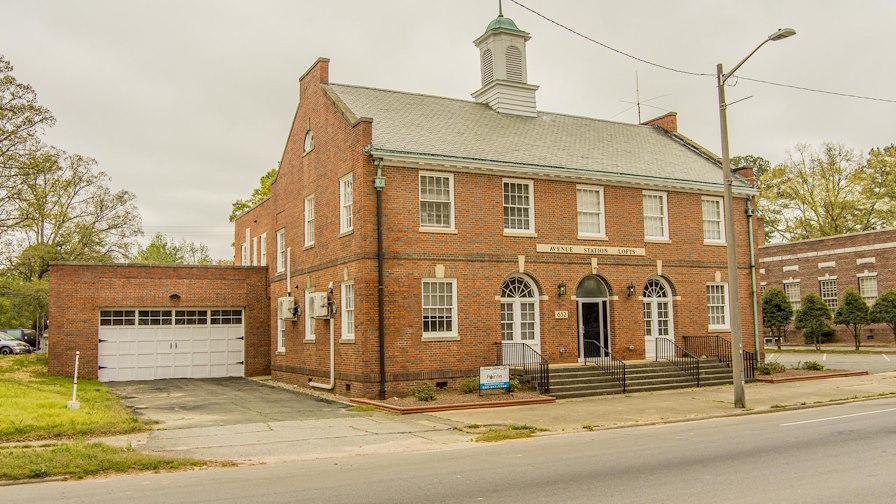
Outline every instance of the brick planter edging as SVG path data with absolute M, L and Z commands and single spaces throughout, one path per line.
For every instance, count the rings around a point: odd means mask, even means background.
M 460 403 L 439 405 L 419 406 L 402 407 L 373 400 L 361 399 L 351 399 L 351 403 L 370 405 L 401 414 L 424 413 L 457 410 L 488 408 L 553 403 L 557 400 L 553 397 L 547 396 L 530 399 L 521 399 L 475 403 Z
M 783 383 L 799 381 L 803 381 L 841 377 L 868 375 L 869 371 L 842 371 L 838 372 L 834 372 L 818 374 L 776 378 L 772 376 L 757 376 L 755 381 L 766 383 Z

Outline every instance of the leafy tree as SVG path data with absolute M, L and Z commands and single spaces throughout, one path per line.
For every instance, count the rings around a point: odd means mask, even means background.
M 276 180 L 278 172 L 278 168 L 272 168 L 260 178 L 260 185 L 254 189 L 250 197 L 245 200 L 238 199 L 232 203 L 232 211 L 229 218 L 232 222 L 243 213 L 265 200 L 270 196 L 272 183 Z
M 45 279 L 26 282 L 16 276 L 8 275 L 0 277 L 0 327 L 33 327 L 38 315 L 47 313 L 48 299 L 48 283 Z
M 132 259 L 131 263 L 162 264 L 194 264 L 207 265 L 213 263 L 207 245 L 194 243 L 184 239 L 178 240 L 167 238 L 163 233 L 156 233 L 152 238 L 147 246 L 139 249 L 137 253 Z
M 876 300 L 870 312 L 870 317 L 873 323 L 883 323 L 888 325 L 891 329 L 894 335 L 894 341 L 896 341 L 896 291 L 890 290 Z
M 789 152 L 787 161 L 776 166 L 762 176 L 760 210 L 766 220 L 766 235 L 769 240 L 796 240 L 878 229 L 896 224 L 896 147 L 891 146 L 880 149 L 872 149 L 867 163 L 856 151 L 836 143 L 825 143 L 818 147 L 800 144 Z
M 773 337 L 775 337 L 778 349 L 780 349 L 782 340 L 785 334 L 786 328 L 793 317 L 793 309 L 791 304 L 783 290 L 775 288 L 767 290 L 762 299 L 763 326 L 771 330 Z
M 845 291 L 842 299 L 834 315 L 833 320 L 835 324 L 844 325 L 848 328 L 853 335 L 855 343 L 855 349 L 859 351 L 861 344 L 861 331 L 862 327 L 870 323 L 870 310 L 867 304 L 857 290 L 849 288 Z
M 830 323 L 832 316 L 829 308 L 817 293 L 809 292 L 802 300 L 802 308 L 797 311 L 795 319 L 795 327 L 803 331 L 803 335 L 807 342 L 813 342 L 816 350 L 820 350 L 820 345 L 825 332 L 830 330 Z

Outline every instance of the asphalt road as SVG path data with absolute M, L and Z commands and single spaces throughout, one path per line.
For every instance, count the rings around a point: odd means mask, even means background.
M 462 449 L 406 454 L 375 455 L 165 474 L 153 474 L 16 486 L 0 489 L 4 503 L 64 502 L 81 503 L 126 502 L 130 504 L 192 502 L 238 503 L 297 502 L 332 503 L 456 503 L 477 502 L 576 503 L 580 502 L 645 503 L 828 503 L 893 503 L 892 471 L 896 460 L 896 397 L 812 409 L 647 427 L 548 436 L 495 444 L 468 444 Z
M 788 367 L 798 366 L 801 362 L 816 361 L 824 365 L 826 369 L 855 370 L 866 370 L 870 373 L 890 372 L 896 370 L 896 353 L 864 353 L 860 354 L 828 352 L 784 352 L 776 353 L 774 349 L 767 348 L 766 362 L 776 361 Z

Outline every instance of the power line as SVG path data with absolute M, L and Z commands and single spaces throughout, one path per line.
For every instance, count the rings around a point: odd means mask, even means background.
M 545 20 L 575 35 L 623 56 L 657 68 L 686 75 L 702 77 L 717 77 L 714 73 L 695 72 L 674 68 L 647 60 L 622 51 L 592 38 L 540 13 L 516 0 L 509 0 L 520 7 Z M 896 103 L 896 99 L 890 99 L 824 90 L 769 81 L 740 76 L 739 78 L 748 81 L 769 85 L 804 91 L 850 98 L 889 103 Z

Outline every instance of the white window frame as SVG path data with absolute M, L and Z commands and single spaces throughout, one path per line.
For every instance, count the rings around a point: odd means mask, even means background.
M 252 265 L 254 266 L 258 265 L 258 238 L 257 236 L 252 238 Z
M 833 315 L 839 304 L 839 294 L 837 281 L 837 277 L 830 277 L 828 278 L 823 278 L 819 279 L 819 293 L 822 299 L 828 307 Z M 831 305 L 833 302 L 833 308 Z
M 285 229 L 281 229 L 276 232 L 277 260 L 276 267 L 278 273 L 285 271 L 286 267 L 286 257 L 285 234 Z
M 707 303 L 709 322 L 708 330 L 730 330 L 730 306 L 727 283 L 717 283 L 707 283 Z M 720 323 L 713 323 L 714 312 L 712 310 L 713 307 L 722 309 L 721 316 L 725 319 Z M 713 303 L 713 296 L 718 296 L 720 293 L 722 297 L 722 303 Z M 711 290 L 716 290 L 721 288 L 721 292 L 711 292 Z M 717 316 L 720 314 L 715 314 Z
M 794 280 L 790 281 L 784 281 L 784 290 L 791 304 L 794 313 L 800 309 L 801 309 L 801 288 L 799 280 Z M 795 296 L 792 288 L 788 289 L 794 285 L 796 286 Z
M 341 338 L 344 340 L 355 340 L 355 290 L 353 281 L 341 283 L 341 294 L 340 298 L 341 304 Z
M 340 195 L 340 234 L 349 232 L 353 230 L 353 174 L 349 174 L 339 179 Z
M 580 237 L 595 238 L 606 238 L 605 215 L 605 211 L 604 188 L 601 186 L 577 185 L 576 189 L 578 234 Z M 582 225 L 582 214 L 591 215 L 597 214 L 597 220 L 599 228 L 597 232 L 583 230 Z M 581 192 L 593 192 L 598 194 L 598 208 L 583 208 L 583 202 L 581 196 Z
M 266 232 L 260 235 L 260 239 L 259 266 L 267 266 L 267 254 L 266 250 L 267 244 Z
M 277 353 L 285 353 L 286 349 L 285 344 L 285 321 L 278 316 L 277 319 Z
M 241 245 L 241 259 L 240 264 L 244 266 L 249 265 L 249 248 L 248 243 L 244 242 Z
M 644 233 L 645 241 L 655 240 L 664 241 L 669 241 L 668 202 L 668 196 L 666 192 L 656 191 L 642 191 L 642 209 L 644 224 Z M 662 205 L 662 215 L 650 214 L 647 213 L 646 202 L 649 197 L 661 197 Z M 662 218 L 662 235 L 648 235 L 647 218 Z
M 419 225 L 421 230 L 451 231 L 455 230 L 455 201 L 454 178 L 453 174 L 449 174 L 437 172 L 419 172 L 418 177 L 418 193 Z M 448 215 L 448 224 L 444 226 L 423 223 L 423 203 L 430 201 L 438 203 L 446 203 L 446 201 L 438 200 L 424 200 L 422 188 L 423 184 L 422 181 L 424 177 L 448 179 L 449 198 L 447 202 L 449 206 Z
M 860 296 L 865 300 L 869 307 L 874 305 L 879 297 L 879 292 L 878 287 L 877 276 L 876 272 L 871 274 L 859 274 L 857 279 Z M 867 289 L 863 285 L 863 281 L 869 281 L 873 286 L 873 295 L 870 295 L 871 287 Z
M 504 215 L 509 206 L 504 202 L 507 195 L 506 188 L 506 184 L 514 184 L 523 185 L 528 187 L 528 196 L 529 202 L 528 206 L 516 205 L 511 205 L 510 208 L 528 208 L 528 227 L 524 229 L 522 228 L 507 228 L 505 223 L 503 229 L 505 234 L 526 234 L 531 235 L 535 234 L 535 215 L 534 192 L 534 183 L 532 180 L 516 179 L 502 179 L 502 223 L 505 218 Z
M 312 289 L 305 292 L 305 329 L 304 342 L 311 342 L 316 340 L 315 319 L 311 315 L 312 311 L 310 308 L 312 303 L 311 296 L 315 293 Z
M 423 339 L 437 339 L 452 338 L 456 339 L 458 336 L 458 321 L 457 304 L 458 300 L 457 285 L 456 279 L 436 278 L 424 278 L 421 282 L 421 330 Z M 429 308 L 434 309 L 447 308 L 451 310 L 451 331 L 433 331 L 427 332 L 423 330 L 424 312 Z M 447 284 L 451 285 L 452 302 L 451 306 L 427 306 L 425 303 L 425 285 L 429 283 L 436 284 Z
M 711 197 L 705 196 L 701 198 L 701 208 L 703 219 L 703 237 L 705 243 L 720 244 L 726 243 L 726 229 L 724 207 L 724 202 L 722 197 Z M 707 218 L 706 209 L 704 205 L 707 201 L 718 204 L 718 220 Z M 719 238 L 707 238 L 707 226 L 708 222 L 718 226 Z
M 313 194 L 306 197 L 304 201 L 304 246 L 307 247 L 313 246 L 315 242 L 314 230 L 315 210 L 314 196 Z

